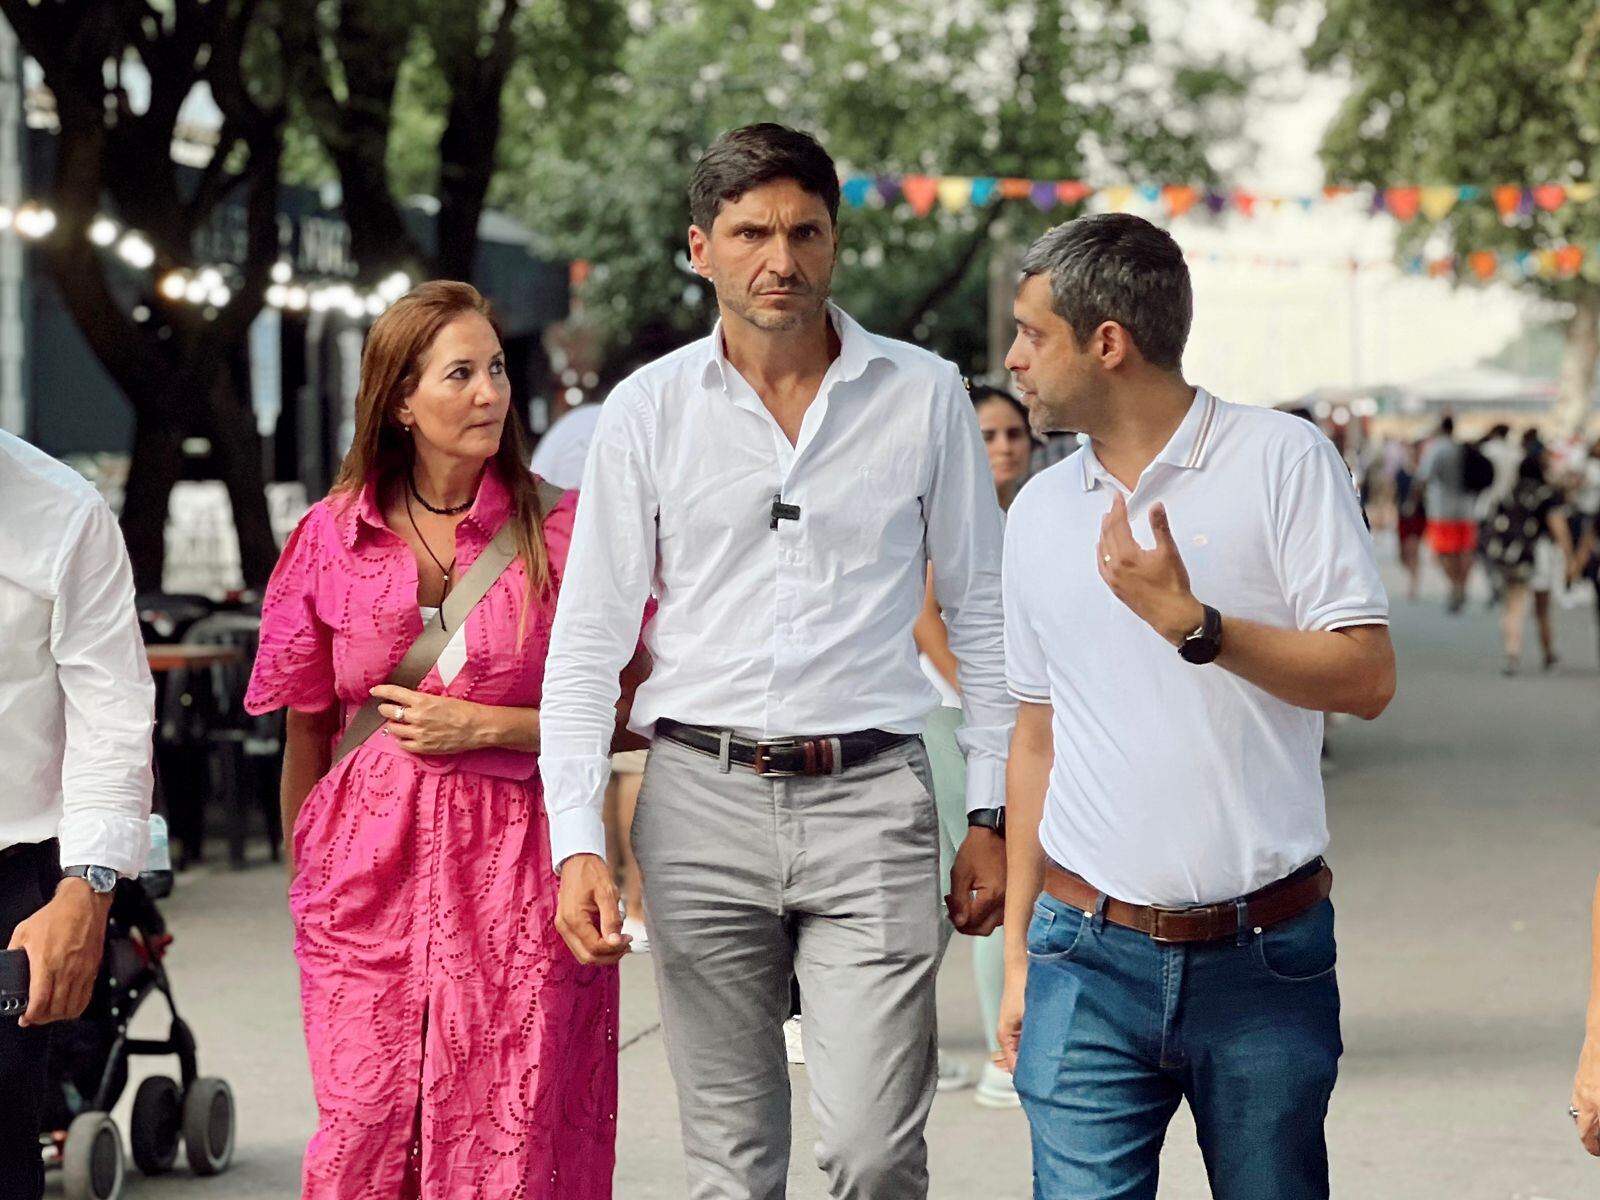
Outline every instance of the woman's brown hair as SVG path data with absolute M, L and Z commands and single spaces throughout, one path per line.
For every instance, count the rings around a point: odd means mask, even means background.
M 498 339 L 502 334 L 489 302 L 470 284 L 442 280 L 422 283 L 402 297 L 378 317 L 366 335 L 361 360 L 360 381 L 355 403 L 356 431 L 331 492 L 356 497 L 370 480 L 374 482 L 380 499 L 412 470 L 414 444 L 395 416 L 396 407 L 417 387 L 423 365 L 441 329 L 463 315 L 475 314 L 488 320 Z M 528 468 L 530 455 L 520 416 L 514 403 L 507 415 L 498 450 L 486 468 L 497 472 L 511 495 L 511 521 L 532 594 L 548 589 L 551 578 L 537 485 Z

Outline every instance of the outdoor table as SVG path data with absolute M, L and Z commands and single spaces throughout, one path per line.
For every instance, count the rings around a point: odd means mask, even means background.
M 244 662 L 244 652 L 238 647 L 207 645 L 163 644 L 145 646 L 150 669 L 157 674 L 183 668 L 202 668 Z

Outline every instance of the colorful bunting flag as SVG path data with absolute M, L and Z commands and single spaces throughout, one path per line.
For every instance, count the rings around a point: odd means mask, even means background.
M 1114 212 L 1121 212 L 1126 211 L 1133 197 L 1134 189 L 1130 186 L 1119 185 L 1100 189 L 1099 195 L 1105 200 L 1107 211 Z
M 856 176 L 845 180 L 840 187 L 844 201 L 852 207 L 859 208 L 866 205 L 873 189 L 873 181 L 870 177 Z
M 1088 185 L 1079 181 L 1063 181 L 1056 184 L 1054 189 L 1056 197 L 1061 203 L 1069 205 L 1078 203 L 1086 199 L 1093 194 L 1094 189 Z
M 1499 256 L 1494 251 L 1480 250 L 1471 254 L 1468 259 L 1470 268 L 1480 281 L 1487 281 L 1495 275 L 1499 268 Z
M 1514 185 L 1502 185 L 1493 188 L 1493 197 L 1496 208 L 1502 221 L 1507 221 L 1518 212 L 1522 202 L 1523 189 Z
M 995 177 L 979 177 L 973 179 L 970 196 L 972 204 L 977 207 L 984 207 L 997 191 L 999 182 Z
M 1448 186 L 1423 187 L 1420 191 L 1420 209 L 1429 220 L 1436 222 L 1443 219 L 1456 205 L 1460 197 L 1460 189 Z
M 1055 207 L 1059 197 L 1061 185 L 1055 185 L 1045 182 L 1034 183 L 1031 189 L 1030 198 L 1033 204 L 1042 212 L 1048 212 Z
M 1566 189 L 1562 185 L 1552 184 L 1545 184 L 1534 187 L 1531 191 L 1534 201 L 1539 208 L 1547 212 L 1553 212 L 1565 204 L 1567 197 Z
M 1197 189 L 1184 185 L 1169 185 L 1161 190 L 1161 195 L 1165 202 L 1168 211 L 1173 218 L 1181 217 L 1195 205 L 1199 197 Z
M 1007 199 L 1027 199 L 1036 185 L 1033 181 L 1021 178 L 1010 177 L 999 180 L 999 191 L 1002 198 Z
M 967 207 L 972 197 L 972 179 L 967 177 L 947 177 L 939 178 L 936 187 L 939 202 L 946 211 L 955 212 Z
M 902 178 L 901 188 L 907 201 L 917 216 L 926 216 L 932 209 L 938 198 L 939 188 L 938 180 L 924 175 L 912 175 Z

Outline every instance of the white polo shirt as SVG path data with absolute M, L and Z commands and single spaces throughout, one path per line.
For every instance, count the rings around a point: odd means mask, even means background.
M 1293 415 L 1223 403 L 1199 389 L 1190 413 L 1129 494 L 1105 471 L 1089 446 L 1032 479 L 1014 501 L 1007 523 L 1003 577 L 1008 685 L 1019 701 L 1053 705 L 1054 760 L 1040 833 L 1045 853 L 1110 896 L 1134 903 L 1179 906 L 1218 902 L 1255 891 L 1322 853 L 1328 840 L 1320 766 L 1323 714 L 1289 705 L 1217 665 L 1193 666 L 1109 590 L 1095 564 L 1101 523 L 1116 489 L 1124 491 L 1135 536 L 1147 548 L 1154 544 L 1148 518 L 1152 503 L 1164 502 L 1196 596 L 1228 616 L 1301 631 L 1388 623 L 1388 604 L 1351 477 L 1334 446 L 1315 426 Z

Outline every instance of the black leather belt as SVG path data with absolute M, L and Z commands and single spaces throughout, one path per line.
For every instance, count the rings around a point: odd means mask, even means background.
M 753 769 L 758 776 L 782 777 L 835 775 L 871 759 L 889 749 L 911 740 L 915 735 L 872 729 L 830 736 L 755 740 L 735 735 L 726 737 L 729 762 Z M 656 722 L 656 734 L 716 759 L 722 756 L 725 731 L 706 727 L 688 725 L 664 718 Z

